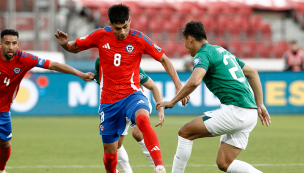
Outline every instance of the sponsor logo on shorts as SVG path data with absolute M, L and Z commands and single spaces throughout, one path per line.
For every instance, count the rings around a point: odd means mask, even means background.
M 10 133 L 8 137 L 7 135 L 7 138 L 11 138 L 12 137 L 12 133 Z
M 19 67 L 15 67 L 14 69 L 14 73 L 17 74 L 18 74 L 22 71 L 21 70 Z
M 142 100 L 141 100 L 136 104 L 144 103 L 146 103 Z
M 101 124 L 100 123 L 99 127 L 101 131 L 104 131 L 104 126 Z

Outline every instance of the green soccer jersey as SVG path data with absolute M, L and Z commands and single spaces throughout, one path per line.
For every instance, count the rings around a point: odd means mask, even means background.
M 148 81 L 149 77 L 140 67 L 139 73 L 140 83 L 142 84 L 144 83 Z M 94 78 L 97 83 L 99 84 L 99 66 L 100 62 L 99 57 L 98 57 L 95 62 L 95 66 L 96 74 Z M 143 87 L 141 84 L 142 89 Z
M 249 86 L 243 73 L 242 69 L 245 64 L 225 49 L 219 46 L 212 45 L 208 44 L 204 44 L 198 51 L 195 56 L 193 62 L 194 66 L 193 69 L 199 67 L 204 68 L 207 72 L 203 80 L 207 87 L 213 94 L 217 96 L 222 104 L 229 105 L 231 104 L 239 107 L 250 108 L 257 108 L 253 95 L 249 88 Z

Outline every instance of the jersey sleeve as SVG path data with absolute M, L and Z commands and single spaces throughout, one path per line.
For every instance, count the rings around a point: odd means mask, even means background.
M 193 62 L 193 70 L 198 67 L 204 68 L 207 72 L 208 70 L 210 65 L 210 61 L 208 57 L 208 54 L 204 52 L 199 52 L 199 53 L 195 55 Z
M 96 73 L 95 71 L 94 81 L 99 84 L 99 67 L 100 61 L 99 57 L 98 57 L 95 62 L 95 67 Z
M 142 84 L 148 81 L 149 77 L 142 69 L 140 66 L 139 76 L 140 78 L 140 83 Z
M 145 53 L 149 55 L 153 58 L 158 61 L 162 56 L 164 54 L 164 50 L 158 46 L 147 36 L 141 33 L 141 35 L 138 34 L 138 36 L 143 46 L 144 52 Z
M 38 67 L 48 69 L 50 62 L 50 60 L 39 58 L 38 59 L 38 60 L 35 66 L 36 67 Z
M 88 35 L 83 37 L 78 38 L 76 39 L 77 47 L 81 50 L 86 50 L 90 48 L 97 47 L 97 45 L 99 38 L 103 32 L 104 31 L 103 28 L 99 28 L 95 30 Z
M 243 68 L 245 64 L 243 61 L 239 60 L 239 58 L 235 57 L 235 59 L 241 68 Z

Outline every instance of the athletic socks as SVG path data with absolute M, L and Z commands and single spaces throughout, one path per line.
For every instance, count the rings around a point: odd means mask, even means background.
M 148 115 L 142 114 L 137 117 L 136 122 L 139 128 L 143 134 L 143 136 L 146 147 L 150 153 L 155 165 L 155 167 L 159 165 L 163 165 L 161 153 L 160 149 L 159 144 L 158 138 L 155 131 L 154 130 L 151 126 Z
M 107 173 L 116 173 L 117 157 L 117 152 L 113 154 L 109 154 L 105 152 L 104 153 L 103 160 Z
M 131 167 L 129 163 L 129 159 L 126 151 L 124 147 L 123 146 L 122 144 L 121 146 L 117 151 L 117 158 L 118 162 L 117 165 L 121 172 L 122 173 L 133 173 Z
M 6 170 L 5 169 L 5 167 L 8 160 L 10 156 L 11 152 L 11 146 L 8 150 L 1 148 L 0 149 L 0 171 Z
M 193 144 L 193 141 L 186 139 L 180 136 L 178 136 L 178 144 L 176 153 L 174 157 L 172 169 L 172 173 L 184 173 L 187 162 L 189 159 L 190 158 Z
M 144 140 L 143 140 L 139 142 L 138 142 L 141 147 L 143 152 L 153 167 L 155 167 L 153 160 L 148 150 L 145 145 Z
M 251 165 L 245 162 L 238 160 L 234 160 L 229 166 L 227 170 L 227 173 L 262 173 L 262 172 L 258 170 Z

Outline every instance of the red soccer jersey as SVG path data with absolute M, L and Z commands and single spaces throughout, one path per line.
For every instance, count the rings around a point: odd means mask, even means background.
M 28 53 L 18 50 L 17 49 L 16 54 L 14 57 L 11 61 L 4 61 L 1 56 L 1 48 L 0 51 L 0 112 L 8 112 L 10 109 L 12 102 L 16 96 L 19 89 L 19 86 L 25 74 L 32 68 L 36 66 L 37 67 L 48 68 L 50 61 L 48 60 L 43 59 L 39 58 L 38 57 Z
M 148 54 L 156 60 L 159 60 L 162 56 L 164 52 L 163 50 L 154 44 L 152 40 L 141 32 L 131 29 L 126 39 L 124 40 L 120 40 L 115 37 L 113 30 L 109 27 L 99 28 L 92 32 L 92 33 L 85 37 L 78 38 L 76 41 L 79 49 L 84 50 L 95 47 L 99 49 L 100 65 L 100 80 L 101 97 L 100 104 L 108 104 L 113 103 L 122 99 L 139 90 L 140 90 L 139 69 L 141 59 L 143 54 Z

